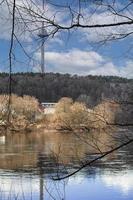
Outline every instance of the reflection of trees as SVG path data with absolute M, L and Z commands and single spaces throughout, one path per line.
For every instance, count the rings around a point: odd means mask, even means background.
M 82 134 L 82 137 L 80 134 L 74 135 L 76 134 L 47 133 L 39 133 L 39 134 L 35 132 L 36 133 L 28 134 L 19 134 L 7 135 L 5 141 L 5 145 L 0 146 L 0 153 L 4 155 L 6 155 L 5 156 L 1 158 L 0 167 L 3 168 L 13 169 L 36 168 L 40 162 L 45 173 L 49 173 L 51 169 L 52 171 L 57 165 L 57 155 L 58 157 L 58 163 L 66 166 L 70 164 L 70 163 L 75 163 L 81 160 L 86 156 L 86 152 L 89 152 L 89 154 L 96 152 L 96 151 L 93 146 L 90 145 L 90 138 L 92 138 L 88 135 Z M 100 148 L 104 151 L 105 145 L 102 144 L 101 145 L 99 141 Z M 107 142 L 107 139 L 105 134 L 102 140 Z M 99 137 L 101 137 L 102 136 L 98 133 Z
M 13 51 L 15 47 L 14 42 L 15 38 L 17 43 L 24 50 L 15 32 L 15 28 L 20 23 L 24 25 L 22 32 L 27 32 L 25 28 L 29 23 L 34 25 L 36 21 L 39 30 L 39 24 L 42 24 L 42 20 L 45 24 L 45 28 L 49 30 L 49 36 L 53 36 L 61 31 L 68 30 L 72 30 L 76 28 L 82 28 L 86 30 L 93 30 L 93 33 L 98 32 L 98 38 L 103 31 L 101 42 L 103 44 L 108 41 L 112 41 L 123 39 L 129 36 L 133 33 L 129 27 L 130 26 L 131 28 L 133 21 L 131 14 L 127 12 L 127 7 L 130 11 L 130 7 L 133 1 L 125 1 L 120 10 L 117 2 L 115 1 L 103 3 L 103 1 L 93 1 L 93 9 L 94 13 L 89 13 L 89 6 L 88 7 L 88 12 L 86 13 L 83 12 L 85 7 L 84 1 L 80 1 L 74 8 L 70 5 L 66 5 L 62 6 L 61 4 L 57 5 L 53 5 L 55 8 L 55 13 L 52 13 L 53 16 L 51 17 L 46 13 L 39 9 L 35 9 L 38 7 L 36 4 L 35 8 L 29 0 L 27 4 L 18 5 L 20 4 L 14 0 L 13 3 L 7 1 L 2 1 L 1 7 L 5 2 L 9 8 L 9 13 L 11 17 L 12 21 L 11 26 L 11 37 L 9 53 L 9 90 L 10 97 L 12 92 L 12 67 L 14 55 Z M 66 141 L 62 144 L 65 144 L 58 152 L 58 147 L 63 141 L 59 139 L 52 149 L 49 148 L 48 155 L 51 154 L 51 150 L 54 154 L 59 155 L 58 158 L 59 164 L 62 164 L 66 166 L 70 163 L 74 163 L 75 159 L 81 161 L 85 157 L 85 153 L 89 151 L 91 155 L 95 149 L 95 153 L 99 153 L 102 155 L 97 158 L 99 159 L 103 158 L 111 153 L 132 142 L 132 139 L 122 144 L 111 149 L 105 151 L 107 143 L 102 147 L 96 139 L 90 142 L 86 141 L 86 147 L 82 146 L 77 139 L 75 147 L 72 147 L 69 143 L 70 150 L 66 145 Z M 36 168 L 38 160 L 38 156 L 36 151 L 38 147 L 34 147 L 33 153 L 30 154 L 29 151 L 25 153 L 25 147 L 19 148 L 11 146 L 9 153 L 12 153 L 12 149 L 15 155 L 10 155 L 6 156 L 6 159 L 3 159 L 4 167 L 13 168 L 13 169 L 24 168 L 25 164 L 28 164 L 28 167 L 34 164 Z M 106 18 L 110 14 L 114 17 L 111 19 L 106 22 L 99 20 L 98 23 L 94 19 L 94 14 L 98 7 L 100 8 L 99 13 L 103 14 L 102 19 Z M 59 11 L 64 13 L 64 9 L 67 15 L 68 24 L 61 23 L 65 21 L 60 21 L 56 20 Z M 10 110 L 11 98 L 9 98 L 8 114 L 10 118 Z M 30 30 L 28 28 L 28 33 L 33 31 L 35 27 L 31 25 Z M 121 32 L 117 27 L 124 27 L 128 27 Z M 89 162 L 82 165 L 80 169 L 91 164 Z M 34 163 L 31 155 L 35 156 Z M 44 150 L 45 150 L 47 143 L 44 143 Z M 90 22 L 87 18 L 93 18 Z M 107 30 L 108 27 L 112 28 L 107 31 Z M 31 157 L 30 162 L 30 164 L 28 158 Z M 17 155 L 18 150 L 21 152 Z M 94 158 L 93 162 L 97 160 Z M 115 28 L 114 33 L 112 30 Z M 68 142 L 70 140 L 67 138 Z M 41 174 L 43 173 L 41 170 Z M 91 4 L 86 4 L 87 5 Z
M 58 176 L 64 173 L 69 173 L 72 169 L 76 168 L 84 163 L 89 162 L 99 156 L 113 149 L 117 144 L 117 140 L 120 143 L 118 135 L 113 132 L 107 130 L 105 131 L 94 131 L 86 134 L 82 133 L 46 133 L 40 132 L 39 134 L 35 132 L 31 134 L 18 134 L 10 135 L 10 134 L 6 136 L 6 144 L 1 146 L 0 147 L 0 153 L 5 156 L 1 157 L 0 168 L 6 169 L 21 170 L 26 172 L 31 171 L 45 177 L 49 176 L 58 172 Z M 113 152 L 106 157 L 103 161 L 98 161 L 93 164 L 94 168 L 117 168 L 127 162 L 132 164 L 129 158 L 132 152 L 132 146 L 126 149 L 127 156 L 129 154 L 128 158 L 124 157 L 122 160 L 123 152 L 121 156 L 121 154 Z M 114 160 L 116 161 L 114 165 Z M 124 141 L 124 139 L 121 140 Z
M 38 164 L 37 165 L 39 169 L 39 176 L 40 186 L 39 184 L 40 189 L 39 187 L 40 193 L 40 200 L 43 200 L 44 198 L 44 180 L 43 173 L 44 173 L 43 169 L 42 165 L 43 167 L 43 162 L 41 153 L 38 153 Z
M 38 170 L 39 182 L 39 190 L 40 194 L 39 194 L 40 196 L 40 200 L 43 200 L 44 198 L 44 179 L 45 167 L 45 163 L 47 162 L 43 162 L 46 160 L 46 156 L 44 155 L 43 150 L 45 144 L 43 144 L 41 143 L 38 148 L 37 157 L 37 166 Z
M 60 177 L 77 169 L 85 163 L 93 161 L 94 159 L 115 147 L 116 146 L 121 143 L 121 140 L 126 142 L 125 133 L 123 135 L 123 139 L 119 133 L 116 134 L 108 130 L 99 132 L 94 131 L 86 134 L 82 133 L 47 133 L 39 132 L 39 134 L 35 133 L 29 134 L 18 134 L 10 135 L 10 134 L 6 136 L 6 144 L 1 146 L 0 147 L 0 154 L 4 155 L 6 156 L 1 157 L 0 168 L 7 169 L 13 169 L 17 173 L 22 173 L 29 172 L 37 174 L 39 180 L 39 184 L 40 200 L 45 199 L 44 195 L 50 194 L 47 187 L 46 189 L 46 181 L 51 177 L 55 177 L 56 174 Z M 118 152 L 114 151 L 111 155 L 110 153 L 102 160 L 98 160 L 93 163 L 93 165 L 83 169 L 82 174 L 85 176 L 92 177 L 94 178 L 98 173 L 102 174 L 107 170 L 114 172 L 115 171 L 122 170 L 126 167 L 132 166 L 132 156 L 131 158 L 133 148 L 131 144 L 130 146 L 125 148 Z
M 74 175 L 80 171 L 88 166 L 90 167 L 91 166 L 97 162 L 98 161 L 102 159 L 106 159 L 108 155 L 109 156 L 116 151 L 121 149 L 121 148 L 125 147 L 133 142 L 132 136 L 131 138 L 127 136 L 125 137 L 125 141 L 121 141 L 123 142 L 119 143 L 120 141 L 118 140 L 117 142 L 116 139 L 118 137 L 114 137 L 114 140 L 116 144 L 114 146 L 112 142 L 110 145 L 110 146 L 105 143 L 105 146 L 110 147 L 104 152 L 100 149 L 96 139 L 96 143 L 95 141 L 96 146 L 100 153 L 98 156 L 94 157 L 94 159 L 88 160 L 86 162 L 82 162 L 80 166 L 72 172 L 68 173 L 68 174 L 61 177 L 58 177 L 53 180 L 62 180 L 70 177 Z M 113 139 L 113 136 L 112 137 Z

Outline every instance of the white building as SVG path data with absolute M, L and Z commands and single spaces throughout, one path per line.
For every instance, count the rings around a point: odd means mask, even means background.
M 52 103 L 54 102 L 50 103 L 52 102 L 42 102 L 41 104 L 44 109 L 44 113 L 47 114 L 53 114 L 55 111 L 55 105 L 58 103 Z

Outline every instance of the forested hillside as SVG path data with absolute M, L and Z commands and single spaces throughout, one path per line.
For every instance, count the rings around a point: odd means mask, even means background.
M 73 98 L 75 100 L 86 102 L 88 105 L 93 106 L 99 103 L 103 98 L 107 98 L 119 101 L 126 101 L 131 102 L 133 99 L 133 80 L 129 80 L 124 78 L 116 77 L 108 76 L 110 77 L 94 76 L 89 75 L 87 76 L 81 76 L 66 74 L 52 73 L 48 73 L 43 76 L 38 73 L 18 73 L 12 75 L 12 89 L 13 93 L 23 96 L 25 94 L 37 97 L 41 103 L 46 101 L 53 102 L 57 102 L 60 98 L 65 96 Z M 8 82 L 9 76 L 5 73 L 0 73 L 0 94 L 4 93 L 8 93 Z

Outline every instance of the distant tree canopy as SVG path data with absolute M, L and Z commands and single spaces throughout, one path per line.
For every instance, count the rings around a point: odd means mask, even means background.
M 127 79 L 118 77 L 108 76 L 103 77 L 101 76 L 94 76 L 90 75 L 86 76 L 80 76 L 67 74 L 51 73 L 46 73 L 44 77 L 38 73 L 17 73 L 12 75 L 12 92 L 20 96 L 27 95 L 33 96 L 39 99 L 40 102 L 47 102 L 45 101 L 53 102 L 57 102 L 60 98 L 65 97 L 69 97 L 73 99 L 78 101 L 83 102 L 90 106 L 94 106 L 101 102 L 105 98 L 106 98 L 118 101 L 125 101 L 132 102 L 133 96 L 133 79 Z M 0 94 L 8 94 L 8 74 L 4 73 L 0 73 Z

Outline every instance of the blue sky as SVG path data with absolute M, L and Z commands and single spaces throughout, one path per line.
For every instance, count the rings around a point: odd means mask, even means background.
M 50 38 L 46 41 L 45 46 L 45 62 L 46 72 L 55 72 L 76 74 L 83 75 L 93 74 L 94 75 L 116 75 L 125 77 L 129 78 L 133 78 L 133 66 L 132 51 L 133 37 L 132 35 L 128 37 L 121 40 L 117 40 L 112 42 L 108 42 L 103 45 L 99 44 L 99 41 L 103 40 L 107 34 L 113 33 L 121 33 L 130 31 L 133 27 L 125 26 L 126 27 L 103 29 L 95 29 L 91 30 L 87 29 L 81 29 L 71 30 L 68 34 L 68 31 L 61 31 L 54 36 L 54 38 Z M 25 54 L 20 46 L 16 40 L 14 43 L 14 53 L 15 57 L 13 64 L 13 72 L 21 71 L 25 72 L 29 71 L 33 71 L 35 72 L 40 71 L 40 49 L 39 51 L 40 42 L 38 41 L 37 32 L 32 32 L 32 35 L 25 31 L 25 34 L 21 35 L 23 29 L 17 24 L 15 27 L 15 32 L 21 44 L 29 56 L 35 58 L 31 61 Z M 11 20 L 6 4 L 3 4 L 0 9 L 1 16 L 0 17 L 0 70 L 1 72 L 9 70 L 9 63 L 8 56 L 10 43 Z M 97 10 L 90 20 L 90 17 L 94 9 L 94 8 L 91 4 L 89 8 L 86 8 L 83 3 L 83 7 L 82 11 L 88 23 L 108 23 L 113 20 L 120 21 L 124 18 L 117 19 L 113 17 L 108 13 L 106 9 Z M 45 6 L 46 10 L 44 16 L 50 17 L 57 13 L 55 17 L 57 22 L 64 25 L 69 24 L 69 16 L 68 11 L 58 8 L 59 13 L 57 11 L 57 7 L 53 6 L 48 3 L 47 2 Z M 70 1 L 65 0 L 60 2 L 59 0 L 53 0 L 53 2 L 57 4 L 64 3 L 64 5 L 69 2 L 75 2 L 72 4 L 72 8 L 77 9 L 75 5 L 76 5 L 77 1 Z M 116 0 L 120 8 L 122 7 L 125 1 L 120 1 Z M 131 11 L 132 7 L 130 5 L 130 12 L 124 11 L 126 16 L 131 16 Z M 23 0 L 17 0 L 17 5 L 23 5 Z M 40 4 L 35 0 L 33 1 L 38 5 Z M 34 26 L 32 23 L 31 30 Z M 39 23 L 38 26 L 42 26 Z

